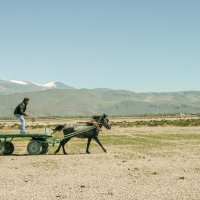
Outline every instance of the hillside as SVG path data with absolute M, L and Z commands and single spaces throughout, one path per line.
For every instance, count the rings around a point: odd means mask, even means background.
M 91 90 L 87 89 L 51 89 L 42 91 L 23 93 L 18 93 L 6 95 L 0 95 L 0 117 L 11 116 L 15 107 L 25 96 L 31 99 L 28 109 L 29 115 L 40 116 L 84 116 L 107 112 L 110 115 L 125 115 L 123 116 L 140 114 L 177 113 L 200 113 L 200 92 L 196 91 L 184 92 L 162 93 L 135 93 L 130 91 L 120 90 L 103 90 L 95 89 Z

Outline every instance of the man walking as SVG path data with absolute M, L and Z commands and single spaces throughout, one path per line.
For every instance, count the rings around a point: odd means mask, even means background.
M 20 134 L 25 134 L 26 132 L 26 122 L 24 116 L 29 116 L 25 113 L 26 111 L 26 109 L 29 102 L 29 98 L 24 98 L 23 102 L 21 103 L 15 108 L 14 113 L 15 117 L 21 122 Z

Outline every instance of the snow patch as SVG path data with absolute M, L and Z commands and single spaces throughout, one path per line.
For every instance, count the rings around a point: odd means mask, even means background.
M 50 89 L 63 88 L 67 87 L 66 85 L 60 82 L 56 81 L 47 83 L 48 84 L 41 84 L 33 82 L 27 81 L 17 80 L 14 79 L 9 81 L 11 83 L 13 83 L 26 86 L 37 86 L 42 88 L 40 89 L 44 88 L 42 89 Z
M 28 85 L 28 83 L 24 81 L 16 80 L 10 80 L 10 82 L 22 85 Z
M 34 82 L 31 82 L 32 84 L 40 87 L 46 87 L 42 84 L 39 84 Z
M 51 82 L 46 84 L 43 86 L 50 88 L 56 88 L 57 86 L 55 82 Z

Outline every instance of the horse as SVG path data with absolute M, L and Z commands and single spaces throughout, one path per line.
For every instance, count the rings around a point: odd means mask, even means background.
M 84 139 L 88 139 L 86 151 L 87 154 L 90 154 L 89 150 L 90 144 L 92 139 L 96 141 L 106 154 L 107 151 L 106 150 L 101 143 L 98 137 L 99 132 L 100 132 L 102 127 L 104 126 L 107 130 L 111 129 L 111 125 L 109 124 L 109 120 L 107 115 L 105 114 L 98 116 L 93 116 L 91 121 L 87 122 L 83 125 L 79 124 L 65 125 L 67 124 L 61 125 L 59 125 L 54 129 L 53 130 L 54 133 L 63 131 L 64 136 L 66 136 L 75 132 L 79 132 L 80 130 L 80 134 L 77 134 L 77 135 L 66 138 L 65 138 L 61 141 L 59 146 L 57 150 L 56 149 L 55 154 L 59 152 L 61 147 L 62 147 L 63 151 L 63 154 L 67 154 L 67 152 L 65 150 L 65 146 L 69 141 L 72 137 L 75 137 Z

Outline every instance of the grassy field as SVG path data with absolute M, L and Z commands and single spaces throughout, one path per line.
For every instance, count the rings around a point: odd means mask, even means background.
M 111 130 L 107 131 L 104 129 L 100 134 L 100 138 L 105 146 L 118 148 L 123 149 L 131 149 L 130 154 L 134 154 L 136 152 L 143 153 L 149 155 L 154 154 L 156 150 L 159 155 L 159 150 L 166 150 L 166 154 L 170 153 L 169 150 L 173 150 L 173 147 L 181 149 L 184 146 L 191 145 L 189 144 L 198 145 L 200 142 L 200 136 L 199 132 L 200 128 L 198 118 L 190 119 L 179 119 L 175 118 L 165 119 L 133 118 L 114 118 L 110 120 L 113 126 Z M 79 118 L 81 119 L 37 119 L 33 121 L 28 118 L 28 131 L 31 133 L 44 133 L 46 128 L 51 131 L 50 129 L 60 124 L 75 124 L 73 123 L 88 121 L 88 119 Z M 19 123 L 15 120 L 0 120 L 0 133 L 18 133 Z M 68 150 L 74 153 L 77 152 L 77 153 L 84 152 L 86 145 L 87 140 L 81 140 L 74 137 L 68 144 Z M 28 139 L 14 139 L 16 146 L 15 154 L 17 153 L 28 143 Z M 56 133 L 52 139 L 58 139 L 62 138 L 63 134 L 61 133 Z M 94 151 L 98 151 L 99 148 L 96 143 L 92 143 Z M 51 147 L 49 153 L 52 154 L 56 147 Z M 152 125 L 152 122 L 157 125 Z M 187 126 L 184 124 L 190 124 Z M 192 124 L 196 124 L 193 127 Z M 16 147 L 19 146 L 20 148 Z

